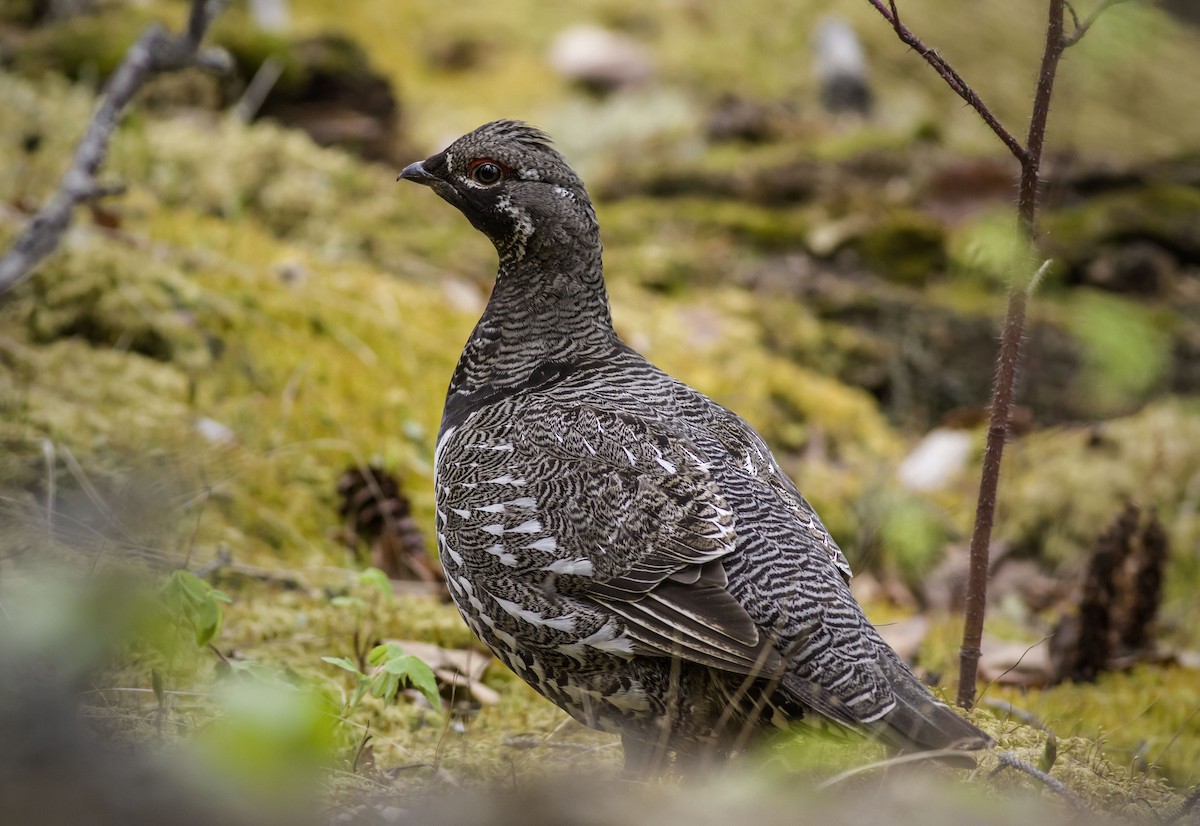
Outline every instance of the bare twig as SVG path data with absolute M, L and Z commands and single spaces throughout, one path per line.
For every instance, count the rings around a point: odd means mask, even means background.
M 1200 787 L 1192 790 L 1185 800 L 1172 812 L 1163 819 L 1163 822 L 1167 824 L 1174 824 L 1183 822 L 1185 818 L 1200 811 Z
M 964 754 L 963 750 L 951 749 L 939 749 L 908 753 L 850 768 L 820 783 L 816 788 L 820 790 L 826 789 L 859 775 L 880 769 L 916 762 L 922 762 L 947 758 L 961 758 Z
M 210 642 L 207 647 L 211 650 L 224 666 L 232 669 L 232 664 L 230 661 L 220 650 L 215 644 Z
M 253 121 L 260 108 L 283 73 L 284 65 L 281 59 L 273 55 L 267 57 L 256 72 L 239 100 L 233 108 L 234 114 L 243 122 L 248 123 Z
M 971 543 L 963 641 L 960 651 L 960 674 L 957 701 L 964 708 L 973 707 L 985 612 L 990 543 L 994 522 L 1001 463 L 1019 371 L 1027 301 L 1046 267 L 1044 263 L 1029 282 L 1010 284 L 1007 309 L 995 371 L 986 444 Z M 1051 97 L 1058 64 L 1064 49 L 1078 41 L 1105 9 L 1123 0 L 1104 0 L 1082 23 L 1077 22 L 1069 38 L 1063 35 L 1066 0 L 1049 0 L 1049 16 L 1045 44 L 1027 139 L 1024 147 L 1006 129 L 948 62 L 925 44 L 901 22 L 895 0 L 868 0 L 892 26 L 900 40 L 915 49 L 962 99 L 969 103 L 1018 160 L 1021 167 L 1018 197 L 1018 220 L 1025 239 L 1032 246 L 1035 240 L 1041 162 Z M 1072 19 L 1078 20 L 1072 7 Z
M 990 543 L 994 520 L 1002 456 L 1009 429 L 1009 418 L 1016 386 L 1026 307 L 1026 291 L 1015 287 L 1010 290 L 999 355 L 996 366 L 988 427 L 973 531 L 971 540 L 967 590 L 964 609 L 965 619 L 963 642 L 960 651 L 960 670 L 957 703 L 968 710 L 974 705 L 978 666 L 981 655 L 982 632 L 986 606 L 986 596 Z
M 982 472 L 971 542 L 963 642 L 960 651 L 960 669 L 957 703 L 964 708 L 973 707 L 985 612 L 989 555 L 1003 451 L 1009 430 L 1010 417 L 1019 371 L 1028 291 L 1016 282 L 1010 285 L 1006 315 L 995 372 Z M 1046 39 L 1022 166 L 1018 195 L 1018 220 L 1024 235 L 1032 245 L 1034 239 L 1040 171 L 1045 132 L 1056 71 L 1063 49 L 1063 0 L 1050 0 Z
M 1086 33 L 1102 13 L 1110 7 L 1129 0 L 1103 0 L 1081 23 L 1072 7 L 1068 3 L 1067 7 L 1072 17 L 1074 29 L 1071 34 L 1064 37 L 1062 43 L 1064 49 L 1076 44 Z
M 988 590 L 988 562 L 991 533 L 996 517 L 996 493 L 1000 484 L 1000 470 L 1021 360 L 1021 340 L 1025 330 L 1025 305 L 1045 270 L 1045 263 L 1025 286 L 1014 281 L 1008 290 L 1008 304 L 992 390 L 988 431 L 971 542 L 971 563 L 968 572 L 965 623 L 960 654 L 958 703 L 965 708 L 973 707 Z M 1124 0 L 1104 0 L 1082 23 L 1064 0 L 1050 0 L 1050 11 L 1037 89 L 1034 93 L 1030 129 L 1024 147 L 1006 130 L 954 68 L 903 25 L 893 0 L 885 8 L 882 0 L 868 0 L 895 30 L 897 36 L 923 56 L 954 91 L 975 109 L 1022 165 L 1016 210 L 1024 238 L 1032 245 L 1037 236 L 1038 191 L 1046 124 L 1050 114 L 1050 100 L 1062 51 L 1078 41 L 1106 8 Z M 1063 15 L 1068 8 L 1076 25 L 1071 36 L 1063 37 Z
M 1062 782 L 1036 767 L 1018 759 L 1012 751 L 998 753 L 999 764 L 988 777 L 993 778 L 1008 769 L 1015 769 L 1037 779 L 1068 802 L 1077 811 L 1083 813 L 1088 811 L 1081 799 L 1072 792 Z
M 1025 163 L 1025 150 L 1015 136 L 1004 127 L 979 96 L 937 51 L 927 46 L 910 30 L 900 20 L 894 0 L 890 0 L 886 8 L 881 0 L 868 0 L 891 25 L 900 39 L 912 48 L 932 66 L 956 94 L 957 94 L 973 108 L 1020 162 Z
M 1026 157 L 1022 164 L 1022 172 L 1018 194 L 1018 217 L 1029 239 L 1034 239 L 1040 167 L 1051 98 L 1059 60 L 1065 47 L 1063 37 L 1063 0 L 1050 0 L 1046 42 L 1038 78 L 1029 130 L 1026 145 Z
M 186 33 L 173 35 L 158 23 L 149 27 L 127 52 L 108 84 L 102 100 L 57 190 L 35 217 L 29 222 L 0 262 L 0 295 L 9 290 L 29 275 L 39 262 L 56 248 L 71 222 L 73 210 L 76 205 L 111 194 L 112 189 L 99 184 L 95 177 L 106 157 L 109 142 L 127 105 L 149 77 L 155 74 L 169 72 L 192 66 L 223 70 L 230 66 L 230 58 L 221 50 L 200 48 L 201 41 L 209 25 L 225 4 L 225 0 L 193 0 Z

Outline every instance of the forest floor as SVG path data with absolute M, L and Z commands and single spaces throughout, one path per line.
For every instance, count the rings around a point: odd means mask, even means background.
M 865 4 L 851 16 L 871 58 L 877 105 L 869 121 L 824 116 L 803 56 L 817 3 L 685 4 L 596 3 L 592 17 L 645 44 L 657 61 L 654 80 L 604 97 L 578 91 L 544 64 L 549 39 L 582 14 L 518 0 L 487 4 L 311 3 L 296 10 L 295 37 L 334 30 L 354 39 L 403 104 L 390 158 L 370 161 L 265 119 L 247 126 L 212 102 L 228 92 L 198 74 L 157 82 L 116 134 L 104 175 L 128 191 L 84 209 L 60 250 L 0 304 L 0 607 L 8 625 L 0 642 L 9 742 L 45 745 L 45 718 L 21 705 L 23 677 L 36 674 L 82 703 L 85 717 L 123 741 L 186 752 L 239 794 L 317 795 L 334 812 L 380 796 L 519 784 L 514 811 L 537 802 L 546 823 L 590 822 L 563 811 L 586 800 L 603 822 L 694 822 L 760 806 L 764 824 L 801 805 L 847 822 L 886 798 L 915 823 L 936 793 L 949 823 L 967 809 L 1004 824 L 1031 817 L 1005 790 L 1037 791 L 1039 812 L 1071 809 L 1040 782 L 1009 770 L 993 781 L 994 753 L 971 776 L 980 796 L 964 798 L 941 778 L 870 771 L 817 794 L 812 787 L 884 754 L 871 745 L 795 734 L 760 746 L 714 783 L 674 797 L 658 787 L 601 795 L 545 779 L 619 772 L 616 740 L 578 727 L 483 653 L 440 590 L 432 557 L 432 454 L 447 380 L 490 288 L 494 252 L 452 209 L 394 181 L 397 168 L 491 117 L 518 116 L 550 129 L 597 199 L 617 331 L 660 366 L 745 416 L 767 439 L 859 571 L 855 587 L 871 618 L 924 677 L 953 697 L 965 539 L 969 536 L 991 367 L 1008 272 L 1018 256 L 1010 204 L 1015 164 Z M 1114 7 L 1065 64 L 1052 121 L 1043 249 L 1055 262 L 1030 307 L 1029 362 L 1002 485 L 981 703 L 972 718 L 1025 761 L 1046 768 L 1091 810 L 1163 819 L 1200 781 L 1200 303 L 1200 120 L 1200 87 L 1170 79 L 1200 47 L 1200 33 L 1146 4 Z M 55 185 L 95 103 L 94 80 L 113 59 L 88 49 L 133 33 L 152 15 L 179 22 L 184 4 L 121 5 L 60 27 L 0 27 L 8 59 L 0 83 L 0 250 Z M 960 21 L 916 0 L 902 4 L 908 23 L 941 46 L 1010 124 L 1023 124 L 1038 45 L 1039 3 L 1019 2 L 1026 15 L 982 6 Z M 1065 681 L 1090 558 L 1112 543 L 1170 549 L 1152 611 L 1135 610 L 1137 587 L 1104 620 L 1149 635 L 1129 656 L 1104 658 L 1093 681 Z M 433 666 L 442 699 L 410 689 L 393 703 L 354 697 L 374 645 L 391 641 Z M 232 9 L 213 35 L 242 55 L 281 41 L 238 37 L 247 23 Z M 730 142 L 713 130 L 736 97 L 762 132 Z M 936 457 L 934 481 L 912 481 L 922 444 Z M 460 822 L 434 798 L 430 822 Z M 464 813 L 487 803 L 458 791 Z M 928 445 L 945 436 L 961 449 L 939 452 Z M 20 773 L 15 746 L 0 768 Z

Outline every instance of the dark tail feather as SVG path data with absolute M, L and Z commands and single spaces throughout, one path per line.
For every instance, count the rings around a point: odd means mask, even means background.
M 902 663 L 897 661 L 881 663 L 891 682 L 896 699 L 896 707 L 878 721 L 875 733 L 881 740 L 902 752 L 949 749 L 967 751 L 991 747 L 995 743 L 989 736 L 960 716 L 947 705 L 936 700 L 930 693 Z M 973 767 L 976 761 L 968 755 L 938 758 L 943 762 L 960 766 Z

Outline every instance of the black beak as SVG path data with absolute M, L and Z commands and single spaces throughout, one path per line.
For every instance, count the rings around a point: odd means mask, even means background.
M 397 181 L 402 180 L 406 180 L 425 185 L 430 186 L 439 181 L 437 177 L 427 172 L 423 165 L 424 161 L 419 161 L 406 166 L 397 177 Z

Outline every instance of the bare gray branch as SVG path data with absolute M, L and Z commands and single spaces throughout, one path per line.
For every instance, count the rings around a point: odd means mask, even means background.
M 1018 759 L 1012 751 L 1005 751 L 998 754 L 999 765 L 992 771 L 990 777 L 994 778 L 1007 769 L 1014 769 L 1024 773 L 1038 780 L 1065 800 L 1079 813 L 1088 813 L 1088 809 L 1079 798 L 1064 783 L 1035 767 Z
M 110 80 L 99 106 L 57 190 L 23 230 L 0 262 L 0 294 L 7 292 L 29 275 L 41 260 L 55 249 L 71 223 L 74 206 L 114 193 L 113 187 L 98 184 L 96 175 L 107 155 L 109 142 L 125 109 L 136 93 L 152 75 L 169 72 L 196 65 L 212 68 L 228 67 L 231 59 L 220 50 L 200 49 L 200 42 L 212 21 L 225 5 L 225 0 L 193 0 L 187 31 L 180 35 L 172 34 L 159 24 L 150 26 L 128 51 Z

